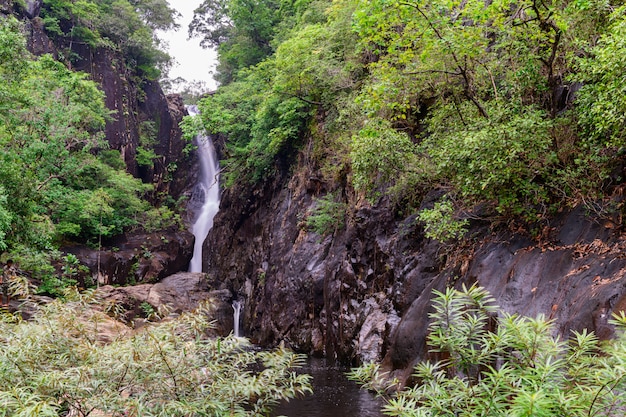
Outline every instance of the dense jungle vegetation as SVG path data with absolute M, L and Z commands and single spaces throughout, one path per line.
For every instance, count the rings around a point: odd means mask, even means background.
M 204 129 L 226 138 L 225 160 L 220 162 L 226 185 L 238 191 L 289 176 L 299 153 L 327 192 L 317 196 L 317 207 L 304 222 L 312 230 L 324 235 L 345 227 L 351 212 L 366 202 L 390 204 L 400 219 L 415 215 L 427 236 L 445 242 L 463 235 L 472 219 L 492 225 L 514 223 L 534 235 L 557 213 L 582 204 L 588 214 L 621 223 L 623 207 L 618 196 L 622 194 L 626 137 L 626 6 L 620 2 L 588 0 L 298 0 L 204 0 L 189 31 L 219 51 L 219 90 L 199 102 Z M 593 333 L 574 334 L 566 341 L 555 338 L 551 322 L 544 317 L 533 318 L 496 314 L 498 309 L 484 289 L 474 288 L 435 294 L 428 344 L 430 359 L 416 365 L 411 386 L 389 397 L 387 378 L 374 363 L 353 371 L 352 377 L 386 397 L 385 415 L 404 417 L 449 416 L 615 416 L 624 415 L 624 316 L 613 318 L 619 330 L 615 340 L 601 344 Z
M 323 235 L 345 226 L 345 213 L 364 201 L 389 200 L 398 216 L 417 215 L 429 236 L 443 241 L 463 235 L 469 219 L 539 223 L 562 209 L 582 204 L 593 214 L 621 220 L 622 206 L 609 197 L 622 191 L 625 137 L 626 5 L 600 0 L 481 0 L 205 0 L 197 10 L 189 32 L 219 51 L 219 90 L 200 101 L 201 121 L 207 131 L 227 138 L 223 171 L 227 187 L 254 187 L 288 172 L 302 150 L 332 192 L 319 196 L 318 207 L 305 224 Z M 74 241 L 93 244 L 134 227 L 163 227 L 172 213 L 150 206 L 145 197 L 152 187 L 127 174 L 119 152 L 108 148 L 103 133 L 109 115 L 98 87 L 83 74 L 72 71 L 75 43 L 119 52 L 137 79 L 157 80 L 170 61 L 160 49 L 154 30 L 175 27 L 176 12 L 163 0 L 44 0 L 40 19 L 48 34 L 60 45 L 58 61 L 49 56 L 33 57 L 27 50 L 22 24 L 10 16 L 0 22 L 0 250 L 50 287 L 57 285 L 50 262 L 63 242 Z M 278 400 L 309 391 L 308 379 L 290 372 L 302 359 L 290 352 L 262 353 L 247 350 L 240 340 L 204 338 L 208 324 L 203 310 L 106 343 L 98 339 L 107 317 L 97 311 L 106 308 L 90 293 L 70 293 L 40 309 L 28 323 L 11 314 L 0 315 L 0 380 L 0 415 L 25 416 L 94 415 L 103 411 L 113 415 L 263 415 Z M 417 385 L 388 400 L 386 413 L 401 416 L 452 415 L 619 415 L 624 407 L 624 336 L 602 346 L 592 334 L 576 334 L 568 344 L 553 338 L 549 322 L 504 315 L 493 327 L 494 304 L 482 289 L 437 294 L 428 342 L 445 360 L 416 367 Z M 355 371 L 352 377 L 380 390 L 375 364 Z M 145 162 L 151 158 L 148 139 L 138 154 Z M 625 327 L 624 316 L 615 319 L 618 326 Z
M 59 45 L 58 60 L 48 55 L 35 57 L 28 52 L 22 23 L 10 16 L 0 19 L 0 157 L 2 168 L 0 175 L 0 250 L 3 254 L 3 261 L 10 257 L 35 278 L 43 280 L 42 291 L 54 291 L 63 284 L 55 276 L 51 261 L 60 256 L 56 250 L 60 244 L 71 241 L 95 245 L 107 238 L 136 227 L 157 228 L 171 224 L 176 219 L 172 209 L 164 204 L 157 208 L 148 203 L 147 198 L 153 187 L 129 175 L 119 151 L 110 149 L 104 137 L 105 123 L 112 118 L 104 103 L 104 93 L 84 74 L 70 70 L 76 57 L 72 51 L 72 44 L 82 44 L 94 48 L 105 48 L 123 56 L 131 74 L 139 80 L 158 78 L 161 69 L 167 67 L 170 58 L 161 51 L 153 30 L 174 27 L 176 12 L 163 0 L 117 1 L 81 1 L 45 0 L 39 17 L 49 36 Z M 139 155 L 155 155 L 148 145 L 138 150 Z M 145 135 L 150 136 L 150 123 L 144 123 Z
M 201 101 L 203 123 L 208 131 L 227 136 L 226 158 L 222 163 L 226 185 L 260 183 L 287 171 L 295 153 L 310 142 L 309 156 L 340 203 L 388 197 L 399 215 L 418 213 L 430 237 L 445 240 L 462 234 L 469 218 L 494 222 L 513 219 L 532 225 L 569 206 L 584 204 L 595 216 L 620 212 L 604 200 L 622 184 L 626 104 L 623 81 L 626 16 L 623 4 L 600 0 L 496 1 L 468 0 L 335 0 L 205 0 L 197 10 L 189 32 L 219 50 L 219 91 Z M 423 206 L 423 199 L 431 190 L 439 190 L 435 203 Z

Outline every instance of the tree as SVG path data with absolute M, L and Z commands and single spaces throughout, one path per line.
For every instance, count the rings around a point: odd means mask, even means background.
M 189 36 L 196 36 L 200 37 L 200 45 L 206 48 L 218 47 L 230 39 L 234 30 L 234 24 L 229 14 L 228 7 L 231 1 L 227 0 L 205 0 L 195 9 L 193 19 L 188 28 Z
M 129 66 L 141 74 L 150 78 L 158 78 L 159 74 L 156 68 L 166 68 L 171 58 L 159 49 L 160 43 L 155 34 L 155 30 L 166 30 L 177 27 L 176 18 L 179 14 L 164 0 L 108 0 L 102 1 L 82 0 L 78 1 L 62 0 L 44 0 L 41 13 L 45 28 L 51 34 L 67 42 L 66 59 L 71 62 L 72 56 L 72 45 L 76 42 L 87 43 L 91 48 L 100 47 L 120 50 Z
M 194 11 L 194 17 L 189 27 L 189 35 L 201 37 L 201 45 L 207 47 L 216 47 L 219 55 L 218 73 L 216 80 L 222 83 L 227 83 L 233 81 L 240 70 L 258 63 L 271 54 L 273 50 L 271 42 L 275 34 L 275 29 L 281 18 L 279 11 L 280 3 L 276 0 L 206 0 Z
M 130 0 L 129 3 L 135 8 L 136 12 L 140 15 L 143 22 L 154 31 L 159 30 L 165 31 L 180 28 L 176 20 L 181 14 L 174 9 L 173 9 L 166 0 Z

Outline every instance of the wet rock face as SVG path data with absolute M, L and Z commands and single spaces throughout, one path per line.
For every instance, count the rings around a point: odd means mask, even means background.
M 182 152 L 186 146 L 179 124 L 187 113 L 180 95 L 165 95 L 157 82 L 144 81 L 141 86 L 136 83 L 135 77 L 124 63 L 124 58 L 115 52 L 105 48 L 92 49 L 85 45 L 76 43 L 72 45 L 73 51 L 81 58 L 74 65 L 74 69 L 89 73 L 94 80 L 100 84 L 105 94 L 105 104 L 112 112 L 112 120 L 108 121 L 105 130 L 107 140 L 112 148 L 120 151 L 125 162 L 129 173 L 155 185 L 155 195 L 159 193 L 167 193 L 177 198 L 185 192 L 193 182 L 194 174 L 192 167 L 195 162 L 194 158 Z M 141 134 L 145 130 L 154 130 L 156 134 L 155 152 L 158 156 L 152 167 L 139 166 L 136 161 L 136 156 Z
M 41 9 L 43 2 L 43 0 L 26 0 L 24 1 L 25 5 L 24 9 L 28 18 L 32 19 L 39 16 L 39 13 Z
M 548 239 L 542 243 L 532 242 L 523 236 L 503 235 L 489 239 L 476 247 L 474 253 L 468 257 L 463 268 L 444 269 L 413 302 L 401 321 L 391 340 L 385 359 L 386 368 L 398 371 L 397 376 L 407 379 L 415 362 L 428 357 L 425 340 L 432 289 L 443 290 L 446 286 L 477 283 L 490 291 L 503 312 L 514 313 L 532 317 L 542 315 L 554 322 L 556 332 L 563 338 L 567 339 L 573 330 L 579 331 L 586 329 L 593 331 L 602 339 L 611 338 L 615 329 L 607 322 L 613 312 L 626 311 L 626 240 L 619 234 L 586 217 L 580 208 L 557 219 Z
M 309 179 L 318 177 L 305 166 L 300 164 L 298 175 L 285 182 L 279 180 L 263 189 L 229 189 L 223 194 L 220 208 L 204 248 L 206 271 L 246 301 L 244 312 L 244 332 L 257 343 L 269 345 L 283 341 L 299 351 L 338 357 L 343 360 L 357 362 L 381 359 L 389 348 L 389 340 L 404 311 L 439 270 L 439 262 L 433 252 L 436 247 L 420 237 L 412 218 L 403 223 L 394 219 L 388 207 L 364 207 L 357 211 L 354 217 L 346 220 L 346 228 L 332 236 L 322 236 L 307 230 L 303 220 L 315 205 L 315 198 L 325 196 L 325 188 Z

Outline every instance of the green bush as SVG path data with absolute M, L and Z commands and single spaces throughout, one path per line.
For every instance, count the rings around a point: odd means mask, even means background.
M 264 80 L 266 68 L 255 68 L 246 73 L 246 77 L 222 88 L 215 94 L 200 101 L 201 117 L 205 130 L 212 134 L 222 134 L 228 137 L 226 144 L 226 159 L 220 162 L 224 181 L 227 187 L 238 181 L 254 183 L 273 177 L 276 172 L 276 163 L 280 158 L 288 160 L 301 141 L 301 136 L 305 129 L 310 113 L 310 104 L 297 98 L 274 93 Z M 197 127 L 192 120 L 186 123 L 186 134 L 197 133 Z
M 614 319 L 620 331 L 616 339 L 601 344 L 595 335 L 586 331 L 572 333 L 568 341 L 554 336 L 555 330 L 552 322 L 541 316 L 535 319 L 505 313 L 497 317 L 499 310 L 488 292 L 480 287 L 473 286 L 462 290 L 448 289 L 443 293 L 435 291 L 428 340 L 429 352 L 441 358 L 438 362 L 422 361 L 415 368 L 416 385 L 398 392 L 384 407 L 385 415 L 402 417 L 449 416 L 500 416 L 523 417 L 557 416 L 570 417 L 597 416 L 623 416 L 626 397 L 626 370 L 623 365 L 626 360 L 626 316 L 622 313 Z M 380 375 L 375 372 L 377 368 L 370 365 L 368 369 L 355 370 L 351 375 L 373 389 L 381 390 Z
M 350 157 L 352 162 L 353 178 L 354 187 L 359 190 L 364 190 L 369 196 L 377 196 L 376 191 L 381 187 L 391 185 L 393 180 L 406 170 L 415 153 L 415 146 L 407 135 L 392 128 L 391 124 L 383 119 L 376 119 L 369 122 L 358 134 L 353 136 Z
M 335 201 L 335 197 L 333 193 L 330 193 L 325 196 L 316 200 L 316 207 L 310 212 L 306 218 L 306 224 L 309 229 L 320 235 L 325 236 L 343 228 L 344 226 L 347 207 L 345 203 Z
M 611 14 L 609 30 L 600 36 L 596 45 L 585 55 L 577 60 L 580 71 L 570 77 L 574 81 L 584 83 L 578 95 L 576 108 L 580 118 L 580 126 L 588 138 L 599 144 L 601 148 L 606 146 L 617 147 L 626 147 L 626 85 L 623 81 L 622 75 L 626 69 L 626 20 L 624 16 L 625 7 L 621 6 Z
M 468 219 L 458 219 L 454 217 L 454 209 L 452 203 L 448 200 L 435 203 L 433 209 L 423 209 L 418 216 L 419 221 L 425 223 L 425 233 L 427 237 L 443 242 L 461 237 L 467 231 Z
M 548 204 L 551 190 L 545 183 L 550 180 L 556 167 L 557 159 L 554 151 L 551 130 L 554 122 L 542 110 L 512 105 L 501 105 L 488 110 L 492 113 L 490 119 L 479 117 L 467 119 L 464 125 L 455 123 L 452 114 L 455 110 L 452 106 L 436 109 L 430 121 L 432 133 L 421 145 L 422 152 L 426 155 L 429 166 L 434 168 L 431 174 L 433 178 L 444 178 L 449 181 L 468 204 L 480 201 L 493 202 L 500 213 L 520 214 L 526 210 L 533 211 L 538 204 Z
M 93 292 L 78 293 L 69 291 L 65 296 L 66 302 L 55 301 L 40 307 L 31 320 L 23 321 L 16 316 L 4 314 L 0 317 L 0 334 L 5 335 L 0 341 L 0 379 L 11 382 L 0 386 L 0 416 L 48 416 L 104 414 L 114 416 L 131 415 L 140 416 L 266 416 L 271 408 L 279 402 L 310 391 L 309 377 L 291 371 L 302 363 L 304 357 L 286 350 L 256 351 L 242 338 L 206 338 L 206 332 L 210 325 L 207 308 L 202 307 L 195 312 L 181 315 L 178 319 L 149 325 L 129 337 L 118 334 L 102 334 L 102 329 L 113 327 L 110 319 L 97 310 L 99 301 Z

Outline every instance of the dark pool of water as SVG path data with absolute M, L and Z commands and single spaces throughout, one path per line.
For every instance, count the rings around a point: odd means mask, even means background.
M 273 417 L 279 416 L 296 417 L 382 417 L 382 401 L 371 393 L 362 389 L 355 383 L 347 379 L 345 374 L 349 369 L 323 359 L 311 358 L 305 367 L 299 369 L 299 372 L 307 373 L 313 376 L 312 382 L 314 393 L 303 398 L 292 400 L 277 407 L 272 414 Z

